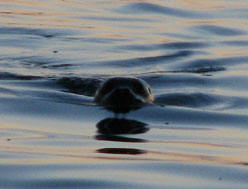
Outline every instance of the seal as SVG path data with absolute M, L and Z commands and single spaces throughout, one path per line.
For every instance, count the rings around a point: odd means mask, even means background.
M 152 102 L 154 98 L 152 94 L 151 88 L 144 80 L 132 77 L 115 77 L 108 79 L 104 82 L 102 84 L 98 89 L 96 92 L 95 97 L 95 102 L 100 105 L 104 106 L 106 109 L 114 111 L 116 113 L 124 113 L 134 109 L 137 109 L 143 105 L 149 102 Z

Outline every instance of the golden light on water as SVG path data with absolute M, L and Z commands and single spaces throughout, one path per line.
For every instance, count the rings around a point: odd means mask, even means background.
M 58 163 L 82 162 L 83 161 L 95 162 L 116 161 L 124 160 L 131 161 L 153 161 L 182 162 L 208 164 L 229 164 L 233 165 L 238 164 L 243 164 L 247 163 L 248 147 L 246 143 L 242 144 L 229 143 L 225 141 L 233 141 L 248 138 L 248 134 L 238 129 L 225 129 L 202 132 L 206 138 L 212 138 L 220 143 L 215 143 L 192 141 L 178 141 L 174 140 L 164 141 L 152 141 L 142 145 L 140 150 L 145 152 L 137 155 L 107 154 L 96 152 L 100 147 L 97 141 L 94 142 L 94 138 L 77 135 L 70 135 L 65 133 L 40 131 L 36 130 L 14 129 L 13 125 L 1 124 L 0 135 L 1 144 L 0 148 L 1 153 L 6 153 L 24 155 L 24 158 L 18 159 L 13 159 L 10 161 L 24 163 L 30 158 L 37 156 L 38 159 L 34 158 L 31 162 L 41 163 L 48 162 L 54 162 L 53 159 L 58 159 Z M 66 145 L 72 141 L 76 142 L 91 142 L 95 143 L 94 147 L 80 146 L 82 145 L 77 146 Z M 200 135 L 201 132 L 188 132 L 182 131 L 182 135 L 185 137 Z M 6 161 L 3 157 L 0 162 L 4 162 Z M 159 147 L 157 150 L 149 150 L 154 148 Z M 37 141 L 32 146 L 32 141 Z M 146 146 L 150 149 L 146 151 L 145 146 Z M 26 128 L 31 128 L 27 124 Z M 136 150 L 140 149 L 137 145 Z M 176 133 L 180 135 L 180 131 Z

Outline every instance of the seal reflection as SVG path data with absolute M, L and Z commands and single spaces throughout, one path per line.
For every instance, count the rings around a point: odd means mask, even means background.
M 137 155 L 146 153 L 146 151 L 137 149 L 127 148 L 105 148 L 101 149 L 98 149 L 97 152 L 100 153 L 115 154 L 120 154 L 133 155 Z
M 96 124 L 98 135 L 95 136 L 96 140 L 101 140 L 119 142 L 129 142 L 142 143 L 147 142 L 146 140 L 137 138 L 132 138 L 124 136 L 120 136 L 123 135 L 129 134 L 128 135 L 145 133 L 149 131 L 148 125 L 145 123 L 139 121 L 126 119 L 124 118 L 107 118 L 103 120 L 102 120 Z M 133 155 L 137 155 L 146 153 L 146 151 L 144 150 L 129 148 L 103 148 L 97 150 L 98 153 L 117 154 Z
M 138 134 L 147 132 L 149 129 L 145 123 L 139 121 L 126 119 L 124 118 L 107 118 L 98 122 L 96 126 L 98 130 L 98 133 L 106 135 L 112 135 L 129 134 Z

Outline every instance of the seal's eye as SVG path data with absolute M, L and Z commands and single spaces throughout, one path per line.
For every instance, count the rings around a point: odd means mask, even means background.
M 101 91 L 102 95 L 104 95 L 110 92 L 113 88 L 109 83 L 106 83 L 102 86 Z
M 151 87 L 147 87 L 147 89 L 150 95 L 151 93 L 152 95 L 152 92 L 150 88 Z
M 142 85 L 138 83 L 139 84 L 134 85 L 133 88 L 134 92 L 138 94 L 139 95 L 143 95 L 145 91 L 144 87 L 142 86 L 144 85 Z

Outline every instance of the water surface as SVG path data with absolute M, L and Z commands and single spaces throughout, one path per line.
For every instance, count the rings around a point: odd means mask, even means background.
M 247 36 L 248 30 L 248 2 L 236 0 L 207 0 L 203 2 L 184 0 L 120 1 L 104 0 L 34 0 L 30 1 L 18 0 L 5 0 L 0 2 L 0 139 L 0 168 L 3 173 L 0 177 L 0 188 L 143 188 L 169 188 L 174 189 L 219 188 L 247 188 L 248 178 L 247 160 L 248 154 L 248 56 L 247 52 L 248 40 Z M 116 118 L 114 114 L 93 103 L 94 92 L 102 81 L 110 77 L 123 75 L 141 78 L 151 85 L 155 98 L 154 105 L 149 105 Z

